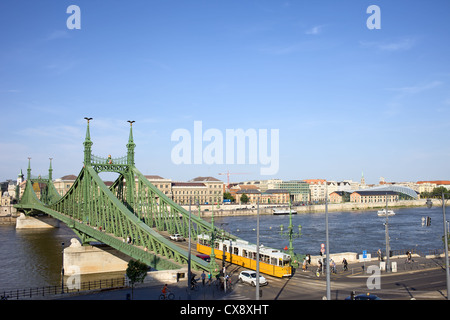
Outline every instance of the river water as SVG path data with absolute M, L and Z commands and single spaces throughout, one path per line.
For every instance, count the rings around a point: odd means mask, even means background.
M 364 249 L 369 253 L 374 253 L 380 248 L 384 252 L 386 247 L 385 224 L 386 218 L 378 216 L 375 210 L 371 211 L 335 212 L 328 213 L 330 253 L 351 252 L 362 253 Z M 388 221 L 391 250 L 414 250 L 425 254 L 434 249 L 443 249 L 443 223 L 442 208 L 434 207 L 430 209 L 426 208 L 412 208 L 394 209 L 396 215 L 388 217 Z M 292 215 L 292 223 L 294 227 L 294 232 L 298 232 L 298 225 L 302 226 L 301 237 L 293 240 L 294 251 L 298 253 L 316 255 L 320 252 L 321 244 L 326 242 L 325 223 L 325 213 L 304 213 Z M 288 238 L 280 235 L 280 224 L 286 231 L 289 224 L 289 216 L 260 215 L 260 243 L 266 246 L 281 249 L 289 245 Z M 256 244 L 256 216 L 238 216 L 236 217 L 215 217 L 214 222 L 217 227 L 221 227 L 232 234 Z M 431 216 L 431 226 L 422 226 L 422 217 Z
M 71 229 L 62 224 L 60 228 L 37 230 L 16 230 L 14 225 L 0 225 L 0 291 L 15 289 L 58 285 L 61 283 L 62 241 L 67 246 L 75 235 Z M 401 250 L 412 249 L 427 255 L 430 250 L 443 248 L 443 227 L 442 208 L 438 207 L 428 208 L 415 208 L 395 209 L 396 215 L 389 217 L 389 226 L 390 244 L 392 250 Z M 380 248 L 385 251 L 385 218 L 378 217 L 375 211 L 359 211 L 355 212 L 329 212 L 329 229 L 330 253 L 349 252 L 356 252 L 360 253 L 364 250 L 374 253 Z M 321 243 L 325 243 L 325 213 L 306 213 L 292 216 L 294 230 L 298 233 L 298 225 L 302 225 L 302 236 L 294 241 L 294 248 L 296 252 L 302 253 L 319 254 Z M 260 215 L 260 243 L 266 246 L 282 249 L 290 243 L 278 233 L 282 224 L 286 231 L 289 224 L 289 216 Z M 243 239 L 256 243 L 256 216 L 215 217 L 215 225 Z M 431 227 L 422 226 L 422 217 L 431 216 Z

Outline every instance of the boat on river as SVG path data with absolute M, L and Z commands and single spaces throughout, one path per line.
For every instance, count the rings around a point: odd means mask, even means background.
M 381 209 L 383 210 L 378 210 L 377 214 L 379 215 L 377 216 L 386 216 L 386 209 Z M 387 213 L 388 216 L 392 216 L 396 214 L 395 213 L 393 210 L 388 210 Z
M 290 211 L 288 210 L 281 210 L 273 209 L 273 215 L 287 215 L 291 213 L 292 214 L 297 214 L 297 212 L 296 211 L 291 209 Z

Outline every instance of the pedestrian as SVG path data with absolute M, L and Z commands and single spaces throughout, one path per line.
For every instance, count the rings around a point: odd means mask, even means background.
M 412 258 L 411 253 L 412 252 L 408 251 L 406 253 L 407 257 L 407 261 L 405 262 L 410 263 L 411 263 Z
M 308 264 L 312 263 L 311 262 L 311 258 L 310 254 L 307 254 L 306 259 Z
M 307 268 L 307 261 L 305 257 L 303 260 L 302 268 L 303 272 L 305 272 Z
M 201 277 L 202 281 L 202 285 L 205 286 L 205 281 L 206 275 L 204 271 L 203 270 Z
M 344 257 L 342 262 L 344 271 L 347 271 L 348 269 L 348 263 L 346 259 L 344 258 L 346 257 Z
M 378 260 L 380 261 L 384 261 L 382 254 L 381 248 L 380 250 L 379 248 L 377 252 L 378 256 Z

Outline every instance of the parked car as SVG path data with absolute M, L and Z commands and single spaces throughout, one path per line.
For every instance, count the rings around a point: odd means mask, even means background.
M 207 262 L 210 262 L 210 256 L 205 254 L 198 254 L 195 256 Z
M 382 299 L 375 295 L 369 294 L 360 294 L 352 296 L 348 296 L 345 300 L 380 300 Z
M 183 241 L 184 239 L 184 237 L 182 235 L 178 234 L 174 234 L 170 236 L 170 239 L 174 241 Z
M 256 286 L 256 272 L 254 271 L 243 271 L 239 274 L 239 278 L 238 278 L 240 282 L 250 283 L 252 286 Z M 261 275 L 259 277 L 259 284 L 262 285 L 267 285 L 268 283 L 266 279 Z

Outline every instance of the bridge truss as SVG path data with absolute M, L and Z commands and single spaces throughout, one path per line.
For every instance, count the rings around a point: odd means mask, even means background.
M 220 232 L 210 223 L 180 207 L 147 180 L 141 172 L 135 167 L 132 122 L 130 122 L 130 132 L 127 148 L 127 156 L 115 159 L 110 157 L 104 158 L 92 155 L 91 148 L 93 143 L 90 139 L 89 120 L 88 120 L 84 144 L 84 165 L 74 183 L 65 195 L 61 196 L 53 185 L 50 166 L 48 179 L 31 177 L 30 161 L 28 165 L 26 186 L 21 201 L 14 207 L 28 215 L 47 214 L 63 222 L 75 232 L 84 244 L 94 241 L 100 241 L 158 270 L 177 269 L 188 263 L 188 252 L 163 236 L 160 232 L 178 233 L 188 237 L 189 222 L 191 222 L 191 236 L 194 240 L 198 234 L 205 233 L 211 234 Z M 192 255 L 191 260 L 192 268 L 217 273 L 217 266 L 213 260 L 211 264 Z M 117 172 L 119 176 L 109 189 L 97 174 L 101 172 Z M 33 182 L 38 182 L 47 184 L 39 199 L 33 189 Z

